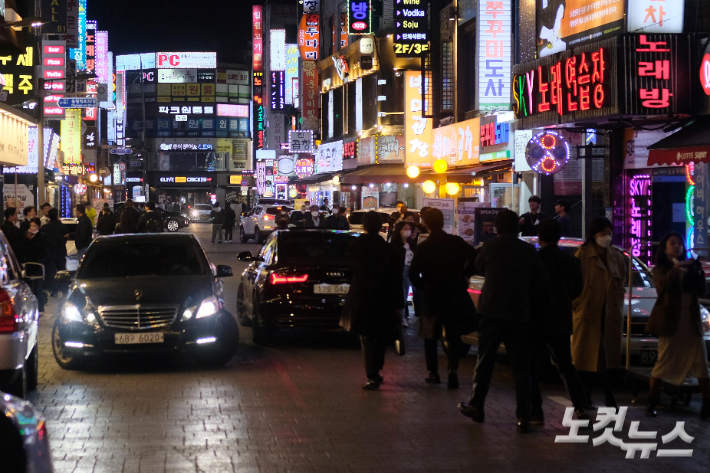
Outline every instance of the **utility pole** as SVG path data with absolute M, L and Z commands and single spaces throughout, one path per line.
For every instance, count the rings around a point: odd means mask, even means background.
M 44 124 L 44 81 L 43 74 L 41 71 L 38 78 L 38 89 L 37 93 L 38 101 L 38 117 L 37 126 L 38 124 L 37 139 L 38 169 L 37 176 L 37 200 L 36 204 L 37 208 L 46 200 L 45 191 L 44 142 L 43 136 Z M 38 70 L 42 71 L 42 52 L 41 43 L 42 39 L 40 27 L 35 28 L 36 46 L 36 57 L 40 66 Z

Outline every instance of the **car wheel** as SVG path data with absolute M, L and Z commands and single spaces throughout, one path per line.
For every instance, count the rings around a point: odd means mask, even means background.
M 202 354 L 198 355 L 198 361 L 205 366 L 212 367 L 219 367 L 228 363 L 234 356 L 238 348 L 239 336 L 239 328 L 235 319 L 230 315 L 221 316 L 221 325 L 217 342 L 207 351 Z
M 247 241 L 247 237 L 244 231 L 243 225 L 242 227 L 240 224 L 239 231 L 239 239 L 241 243 L 246 243 Z
M 261 321 L 257 310 L 255 309 L 254 317 L 252 325 L 252 340 L 254 344 L 262 346 L 269 345 L 273 338 L 273 329 L 268 328 L 261 325 Z
M 180 226 L 178 221 L 174 219 L 169 219 L 166 226 L 169 232 L 176 232 L 179 230 Z
M 36 389 L 38 384 L 38 346 L 36 343 L 26 363 L 28 368 L 27 373 L 27 385 L 28 393 Z
M 12 472 L 25 472 L 27 467 L 27 462 L 23 439 L 20 433 L 10 417 L 3 415 L 0 418 L 0 457 L 2 460 L 3 471 Z
M 448 356 L 450 349 L 450 343 L 447 341 L 445 328 L 442 327 L 441 343 L 444 353 Z M 462 358 L 466 357 L 471 349 L 471 345 L 466 344 L 461 342 L 459 352 L 459 357 Z
M 28 389 L 28 373 L 27 362 L 25 362 L 20 370 L 19 374 L 11 384 L 7 388 L 6 392 L 12 395 L 25 399 L 27 399 Z
M 252 326 L 252 322 L 247 315 L 247 311 L 244 302 L 244 287 L 241 283 L 238 288 L 237 297 L 237 316 L 239 323 L 243 326 L 248 327 Z
M 64 347 L 64 342 L 60 337 L 58 323 L 55 323 L 52 333 L 52 348 L 55 360 L 56 360 L 60 367 L 66 370 L 75 370 L 81 368 L 85 363 L 83 359 L 77 357 Z

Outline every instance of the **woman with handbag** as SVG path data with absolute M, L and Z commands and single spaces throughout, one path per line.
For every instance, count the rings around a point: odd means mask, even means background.
M 706 283 L 705 274 L 700 263 L 693 258 L 687 259 L 683 239 L 679 233 L 669 233 L 662 238 L 656 257 L 656 266 L 653 271 L 653 278 L 658 297 L 646 327 L 646 331 L 659 337 L 658 350 L 658 357 L 650 378 L 649 397 L 646 414 L 652 417 L 657 416 L 656 407 L 661 379 L 676 385 L 681 385 L 688 376 L 697 377 L 702 392 L 703 400 L 700 416 L 702 420 L 710 420 L 710 374 L 708 370 L 707 357 L 698 297 L 706 293 Z

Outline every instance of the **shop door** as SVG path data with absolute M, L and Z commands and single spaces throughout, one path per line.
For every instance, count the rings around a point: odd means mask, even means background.
M 659 242 L 664 235 L 670 232 L 677 232 L 682 235 L 686 235 L 686 198 L 687 186 L 685 176 L 653 176 L 652 191 L 652 217 L 653 221 L 652 238 L 652 242 Z
M 515 185 L 500 183 L 496 183 L 494 184 L 490 184 L 490 199 L 491 207 L 496 208 L 502 208 L 515 209 L 519 203 L 520 193 L 520 187 L 516 183 Z

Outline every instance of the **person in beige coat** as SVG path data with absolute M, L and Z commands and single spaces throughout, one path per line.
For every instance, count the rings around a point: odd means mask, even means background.
M 588 405 L 592 407 L 591 392 L 596 380 L 604 390 L 606 407 L 616 407 L 617 403 L 611 389 L 608 368 L 619 367 L 621 356 L 622 328 L 623 322 L 624 281 L 626 274 L 626 263 L 621 251 L 611 245 L 612 233 L 612 223 L 606 218 L 596 218 L 591 223 L 587 240 L 576 253 L 576 257 L 580 259 L 584 281 L 583 291 L 580 297 L 573 302 L 573 318 L 572 351 L 573 363 L 585 383 Z

